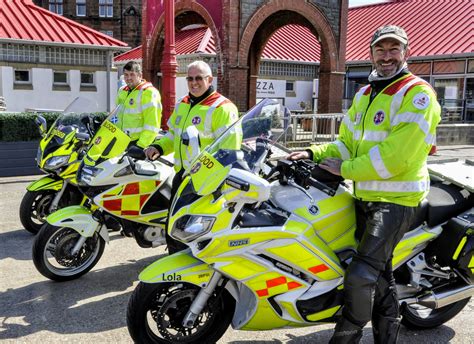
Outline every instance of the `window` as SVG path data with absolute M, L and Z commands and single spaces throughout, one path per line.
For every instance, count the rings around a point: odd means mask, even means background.
M 106 35 L 108 35 L 108 36 L 113 38 L 113 31 L 111 30 L 101 30 L 100 32 Z
M 113 0 L 99 0 L 99 16 L 102 17 L 113 17 Z
M 49 0 L 49 11 L 53 12 L 59 15 L 63 15 L 63 0 Z
M 434 81 L 434 88 L 437 94 L 439 103 L 440 103 L 442 112 L 441 117 L 442 122 L 457 122 L 462 120 L 463 112 L 463 103 L 464 77 L 459 77 L 457 78 L 436 78 Z
M 468 60 L 468 66 L 467 73 L 474 73 L 474 59 L 472 60 Z
M 30 71 L 28 70 L 15 70 L 14 73 L 14 83 L 17 84 L 31 84 L 31 80 Z
M 286 91 L 289 92 L 294 92 L 294 81 L 286 81 Z
M 94 84 L 94 73 L 88 72 L 81 72 L 81 86 L 93 86 Z
M 433 70 L 433 74 L 447 74 L 464 73 L 465 71 L 465 61 L 435 61 L 434 63 Z
M 76 0 L 76 15 L 79 16 L 86 16 L 86 0 Z
M 53 71 L 53 84 L 58 85 L 67 85 L 68 83 L 68 72 L 64 71 Z

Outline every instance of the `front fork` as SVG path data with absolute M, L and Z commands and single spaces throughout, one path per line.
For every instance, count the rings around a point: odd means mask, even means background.
M 215 290 L 219 282 L 222 278 L 222 274 L 217 271 L 215 271 L 209 282 L 206 287 L 202 288 L 201 289 L 195 299 L 191 305 L 189 310 L 185 316 L 183 320 L 183 326 L 188 328 L 192 328 L 199 314 L 201 313 L 210 297 Z
M 54 212 L 58 209 L 58 204 L 64 193 L 68 184 L 68 180 L 64 180 L 62 187 L 56 194 L 50 205 L 49 210 L 49 214 L 50 214 Z

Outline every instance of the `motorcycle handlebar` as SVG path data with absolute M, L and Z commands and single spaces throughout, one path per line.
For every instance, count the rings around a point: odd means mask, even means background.
M 334 196 L 336 194 L 336 190 L 323 183 L 318 181 L 312 177 L 311 176 L 308 180 L 309 184 L 314 187 L 330 196 Z

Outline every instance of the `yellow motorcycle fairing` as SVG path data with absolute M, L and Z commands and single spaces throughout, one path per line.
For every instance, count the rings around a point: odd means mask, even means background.
M 62 179 L 56 179 L 52 178 L 49 176 L 44 176 L 38 180 L 34 181 L 30 184 L 27 186 L 27 190 L 30 191 L 51 190 L 55 191 L 59 191 L 63 186 L 64 180 Z
M 85 165 L 94 166 L 103 161 L 117 156 L 125 151 L 131 140 L 129 136 L 107 119 L 102 124 L 92 140 L 92 143 L 83 160 Z
M 145 268 L 139 275 L 139 280 L 146 283 L 182 282 L 187 282 L 202 287 L 206 286 L 215 271 L 207 264 L 193 257 L 188 249 L 176 253 L 170 256 L 164 257 Z

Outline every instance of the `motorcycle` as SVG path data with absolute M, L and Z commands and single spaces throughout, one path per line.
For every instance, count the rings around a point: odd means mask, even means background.
M 116 116 L 122 106 L 118 106 L 105 120 L 95 135 L 77 171 L 77 181 L 79 189 L 85 195 L 86 200 L 83 205 L 76 205 L 63 208 L 49 215 L 33 244 L 33 261 L 38 271 L 47 278 L 58 281 L 65 281 L 75 279 L 85 274 L 96 265 L 103 253 L 105 245 L 109 240 L 108 228 L 110 223 L 107 219 L 111 217 L 118 221 L 125 235 L 134 237 L 140 247 L 155 247 L 165 243 L 164 228 L 168 213 L 171 185 L 174 174 L 172 158 L 168 156 L 153 162 L 145 160 L 143 150 L 131 144 L 130 137 L 115 125 Z
M 76 185 L 76 173 L 80 162 L 89 143 L 81 138 L 81 134 L 92 136 L 97 125 L 89 113 L 82 113 L 84 108 L 91 108 L 91 103 L 83 98 L 76 98 L 58 117 L 48 131 L 46 119 L 40 114 L 35 121 L 39 128 L 42 138 L 39 144 L 36 159 L 38 167 L 47 174 L 27 186 L 27 191 L 22 200 L 19 211 L 20 220 L 24 228 L 32 234 L 37 234 L 48 215 L 65 206 L 75 204 L 80 204 L 82 196 Z
M 246 114 L 194 160 L 173 201 L 168 228 L 170 236 L 186 244 L 187 249 L 156 261 L 140 273 L 139 282 L 130 299 L 127 312 L 128 329 L 133 341 L 140 343 L 215 343 L 225 332 L 229 325 L 238 330 L 268 330 L 285 327 L 301 327 L 336 321 L 341 312 L 344 273 L 355 252 L 357 244 L 354 233 L 356 228 L 354 200 L 347 185 L 337 177 L 323 170 L 311 161 L 288 161 L 283 158 L 287 153 L 277 140 L 286 134 L 276 124 L 286 110 L 281 105 L 265 99 Z M 474 222 L 473 191 L 456 185 L 438 181 L 433 183 L 428 201 L 421 205 L 416 222 L 395 249 L 393 262 L 404 325 L 413 328 L 433 328 L 451 319 L 465 307 L 474 291 L 474 262 L 472 255 L 474 248 Z M 221 146 L 233 132 L 242 132 L 241 147 L 233 150 Z

